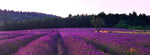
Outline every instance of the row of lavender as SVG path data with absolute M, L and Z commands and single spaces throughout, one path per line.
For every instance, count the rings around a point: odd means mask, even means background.
M 9 32 L 10 36 L 13 34 L 17 33 L 18 36 L 18 34 L 22 34 L 21 36 L 10 38 L 7 39 L 7 35 L 6 38 L 4 33 L 8 33 L 6 32 L 3 33 L 3 35 L 4 39 L 0 40 L 0 55 L 10 55 L 8 54 L 17 55 L 64 55 L 64 54 L 61 53 L 66 53 L 65 55 L 109 55 L 109 54 L 116 55 L 149 55 L 150 49 L 150 35 L 144 34 L 136 34 L 118 33 L 97 33 L 91 32 L 95 30 L 94 29 L 88 28 L 81 28 L 72 29 L 74 28 L 66 29 L 59 29 L 60 36 L 59 35 L 56 31 L 48 29 L 41 29 L 29 30 L 15 31 L 11 31 Z M 65 47 L 61 47 L 64 46 L 66 47 L 65 50 L 61 50 Z M 60 37 L 61 40 L 59 41 L 58 41 Z M 64 43 L 59 43 L 59 42 L 63 42 Z M 123 30 L 125 29 L 120 29 Z M 115 30 L 114 28 L 113 30 Z M 118 30 L 117 28 L 116 30 Z M 130 31 L 129 29 L 128 31 Z M 49 35 L 46 35 L 47 34 Z M 36 41 L 33 41 L 34 40 Z
M 7 55 L 16 51 L 20 48 L 26 45 L 37 38 L 41 37 L 43 35 L 23 35 L 25 36 L 20 36 L 15 38 L 9 39 L 0 40 L 0 55 Z
M 56 33 L 50 33 L 50 34 L 43 36 L 30 43 L 26 46 L 18 50 L 16 53 L 12 54 L 13 55 L 57 55 L 57 41 L 58 37 Z
M 41 32 L 41 34 L 39 29 L 39 31 L 35 30 L 30 30 L 30 31 L 28 30 L 24 30 L 24 33 L 22 30 L 18 31 L 5 31 L 0 33 L 0 55 L 8 55 L 15 52 L 19 49 L 25 46 L 32 41 L 42 36 L 48 34 L 46 33 L 53 31 L 48 29 L 50 31 Z
M 118 54 L 123 55 L 121 54 L 126 55 L 150 55 L 150 35 L 146 34 L 135 34 L 119 33 L 101 33 L 85 32 L 73 32 L 70 30 L 71 31 L 66 33 L 74 36 L 79 37 L 92 42 L 94 43 L 95 47 L 99 49 L 105 51 L 103 52 L 107 52 L 113 55 L 120 55 Z M 63 32 L 62 28 L 61 31 Z M 86 31 L 89 29 L 85 30 Z M 90 28 L 89 30 L 91 31 Z M 83 29 L 82 31 L 84 31 Z M 129 29 L 128 31 L 130 31 Z
M 21 36 L 26 35 L 34 35 L 39 34 L 37 35 L 41 34 L 45 34 L 50 32 L 54 30 L 52 29 L 34 29 L 32 30 L 25 30 L 11 31 L 0 31 L 0 40 L 7 39 L 9 39 Z
M 102 51 L 97 50 L 97 49 L 90 44 L 87 44 L 89 43 L 85 40 L 72 35 L 70 33 L 66 32 L 60 32 L 60 34 L 62 38 L 62 39 L 64 42 L 64 46 L 66 46 L 68 50 L 68 55 L 109 55 L 107 54 Z

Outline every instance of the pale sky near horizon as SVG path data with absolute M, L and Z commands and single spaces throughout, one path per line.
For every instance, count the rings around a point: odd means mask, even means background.
M 63 17 L 67 17 L 69 13 L 70 14 L 74 15 L 81 14 L 97 14 L 101 12 L 105 12 L 106 14 L 109 13 L 120 13 L 118 14 L 124 13 L 128 14 L 134 12 L 132 11 L 136 11 L 139 15 L 139 13 L 144 13 L 148 15 L 150 15 L 150 9 L 149 4 L 150 6 L 150 0 L 0 0 L 0 9 L 4 9 L 18 11 L 24 11 L 39 12 L 44 13 L 57 15 Z

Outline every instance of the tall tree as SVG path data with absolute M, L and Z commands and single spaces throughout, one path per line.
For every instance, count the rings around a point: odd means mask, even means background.
M 95 27 L 96 29 L 98 33 L 103 26 L 104 28 L 104 23 L 105 25 L 103 18 L 102 17 L 94 16 L 96 17 L 91 17 L 93 18 L 92 23 L 92 25 L 93 23 Z

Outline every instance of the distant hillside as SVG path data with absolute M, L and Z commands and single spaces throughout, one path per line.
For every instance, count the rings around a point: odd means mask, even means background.
M 59 17 L 55 15 L 41 13 L 35 12 L 26 12 L 18 11 L 14 11 L 10 10 L 12 11 L 8 10 L 1 10 L 0 8 L 0 23 L 7 21 L 19 21 L 29 19 L 35 19 L 40 18 L 40 19 L 48 17 Z

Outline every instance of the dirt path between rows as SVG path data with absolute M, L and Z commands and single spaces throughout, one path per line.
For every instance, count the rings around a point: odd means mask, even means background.
M 56 32 L 57 30 L 58 40 L 57 46 L 58 50 L 57 55 L 69 55 L 66 53 L 68 53 L 67 49 L 64 45 L 64 43 L 57 29 Z
M 64 51 L 63 53 L 64 50 L 62 46 L 61 45 L 61 41 L 59 37 L 58 39 L 58 43 L 57 44 L 58 50 L 58 54 L 56 55 L 63 55 Z

